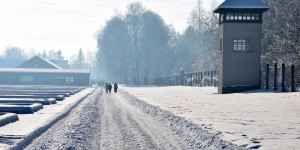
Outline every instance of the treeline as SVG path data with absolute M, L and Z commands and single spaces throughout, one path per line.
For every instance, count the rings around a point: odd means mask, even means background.
M 98 46 L 97 65 L 98 74 L 100 79 L 109 80 L 132 84 L 153 84 L 154 78 L 179 73 L 180 69 L 187 71 L 209 70 L 216 69 L 217 35 L 217 18 L 211 11 L 207 12 L 202 9 L 200 0 L 197 5 L 191 13 L 190 19 L 188 21 L 189 25 L 183 33 L 177 33 L 171 25 L 167 25 L 161 17 L 156 13 L 147 9 L 139 2 L 132 3 L 127 6 L 127 11 L 124 15 L 117 13 L 107 21 L 105 26 L 101 29 L 97 37 Z M 216 5 L 216 0 L 212 3 Z
M 299 65 L 300 63 L 300 4 L 300 0 L 275 0 L 277 1 L 269 0 L 265 0 L 267 4 L 271 7 L 264 15 L 263 22 L 263 53 L 264 57 L 263 62 L 280 62 L 291 63 Z
M 0 55 L 0 59 L 4 59 L 17 60 L 24 60 L 31 56 L 31 55 L 26 54 L 24 51 L 24 49 L 18 47 L 12 46 L 8 46 L 10 47 L 6 47 L 4 50 L 4 51 L 2 55 Z
M 34 56 L 38 56 L 47 60 L 52 61 L 58 61 L 67 59 L 63 56 L 63 52 L 59 49 L 60 50 L 45 50 L 41 52 L 37 52 L 34 50 L 30 50 L 32 51 L 25 52 L 25 50 L 19 47 L 13 46 L 8 46 L 10 47 L 6 47 L 2 55 L 0 55 L 0 59 L 13 60 L 25 60 L 29 59 Z M 86 51 L 86 53 L 84 53 L 82 49 L 79 49 L 77 54 L 74 54 L 69 60 L 68 58 L 69 67 L 75 69 L 90 69 L 93 71 L 92 69 L 95 69 L 96 56 L 95 51 Z
M 262 51 L 263 49 L 262 63 L 271 65 L 275 63 L 279 64 L 284 63 L 288 67 L 295 64 L 296 75 L 295 73 L 296 82 L 296 86 L 300 87 L 300 0 L 264 0 L 271 8 L 264 14 L 263 19 L 263 46 Z M 290 76 L 287 76 L 287 80 L 290 80 Z M 288 68 L 287 72 L 289 73 L 290 71 Z M 262 73 L 265 74 L 265 72 Z

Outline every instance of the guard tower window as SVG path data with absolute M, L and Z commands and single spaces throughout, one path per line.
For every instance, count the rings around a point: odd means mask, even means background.
M 242 20 L 243 14 L 241 13 L 235 13 L 235 20 Z
M 252 20 L 259 20 L 259 14 L 257 13 L 252 13 Z
M 249 42 L 250 44 L 249 39 L 236 39 L 233 41 L 234 47 L 234 51 L 238 51 L 243 52 L 249 51 Z
M 226 16 L 226 20 L 234 20 L 234 13 L 227 13 Z
M 243 20 L 251 20 L 251 13 L 244 13 L 243 18 Z
M 226 16 L 226 18 L 224 19 L 229 20 L 236 20 L 243 21 L 241 20 L 250 21 L 259 21 L 260 19 L 260 14 L 258 13 L 227 13 Z M 220 21 L 223 21 L 223 17 L 221 13 L 220 17 Z

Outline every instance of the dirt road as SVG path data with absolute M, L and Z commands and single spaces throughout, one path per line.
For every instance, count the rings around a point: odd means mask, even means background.
M 90 149 L 94 150 L 103 149 L 107 150 L 116 149 L 123 149 L 127 150 L 138 149 L 194 149 L 172 133 L 172 131 L 157 120 L 144 113 L 138 108 L 128 103 L 125 97 L 119 93 L 104 93 L 98 88 L 92 95 L 87 98 L 72 111 L 68 116 L 57 123 L 46 132 L 36 139 L 24 149 Z

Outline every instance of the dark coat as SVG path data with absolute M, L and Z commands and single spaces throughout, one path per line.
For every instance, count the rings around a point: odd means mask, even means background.
M 114 91 L 116 94 L 118 87 L 118 86 L 115 82 L 114 87 Z

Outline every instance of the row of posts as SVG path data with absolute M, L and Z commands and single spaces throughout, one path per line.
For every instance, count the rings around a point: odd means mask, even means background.
M 286 82 L 285 84 L 286 78 L 286 72 L 285 68 L 286 68 L 285 64 L 281 64 L 282 70 L 281 79 L 282 77 L 281 82 L 281 88 L 282 92 L 284 92 L 286 91 L 285 86 Z M 291 68 L 291 78 L 290 82 L 291 86 L 291 92 L 295 92 L 296 91 L 295 86 L 295 69 L 294 65 L 291 65 L 290 70 Z M 277 79 L 278 71 L 278 65 L 276 62 L 274 65 L 274 76 L 273 80 L 274 85 L 273 90 L 278 90 L 278 80 L 277 82 L 278 78 Z M 266 80 L 265 78 L 266 84 L 266 89 L 268 89 L 270 88 L 269 85 L 270 69 L 270 65 L 268 63 L 266 66 Z
M 156 84 L 159 85 L 164 85 L 173 86 L 177 85 L 190 86 L 217 86 L 217 72 L 216 70 L 210 71 L 199 72 L 185 73 L 184 70 L 181 70 L 179 75 L 174 75 L 165 77 L 161 77 L 156 79 Z
M 190 86 L 217 86 L 218 82 L 217 72 L 216 70 L 212 71 L 197 72 L 189 73 L 185 73 L 184 70 L 181 70 L 179 75 L 175 75 L 164 77 L 156 78 L 156 84 L 159 85 L 164 85 L 173 86 L 177 85 Z M 281 88 L 282 92 L 283 92 L 287 91 L 286 86 L 286 66 L 285 64 L 281 64 L 282 71 L 281 72 Z M 295 84 L 295 66 L 291 64 L 290 69 L 290 73 L 291 71 L 290 78 L 291 92 L 295 92 L 296 91 Z M 273 90 L 278 90 L 278 65 L 276 62 L 274 65 L 274 73 L 273 84 L 274 82 Z M 266 66 L 266 73 L 265 80 L 266 84 L 266 89 L 270 89 L 270 66 L 268 63 Z

